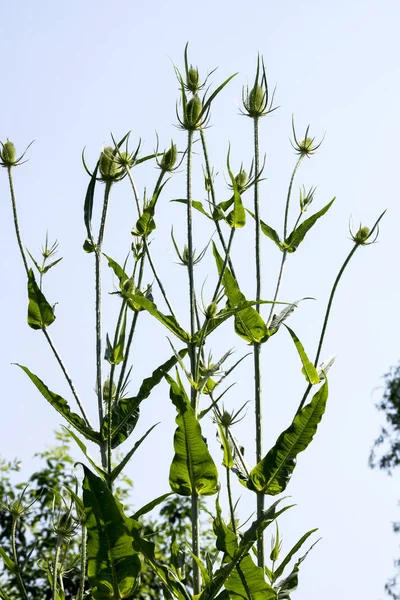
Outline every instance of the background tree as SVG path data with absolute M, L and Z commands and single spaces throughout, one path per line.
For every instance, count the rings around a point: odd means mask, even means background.
M 400 466 L 400 363 L 396 367 L 392 367 L 390 371 L 384 375 L 384 391 L 382 399 L 377 403 L 376 408 L 385 414 L 386 426 L 381 426 L 381 431 L 379 436 L 375 441 L 371 452 L 369 461 L 371 468 L 378 467 L 386 472 L 391 476 L 394 468 Z M 400 576 L 400 558 L 394 561 L 394 566 L 398 569 L 398 573 L 389 579 L 385 585 L 385 589 L 388 595 L 397 600 L 400 598 L 399 580 Z M 396 533 L 400 532 L 400 522 L 393 522 L 393 531 Z

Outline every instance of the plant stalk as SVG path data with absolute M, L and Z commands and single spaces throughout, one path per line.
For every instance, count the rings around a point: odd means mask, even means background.
M 61 546 L 60 540 L 57 540 L 55 555 L 53 566 L 53 581 L 52 600 L 57 600 L 57 583 L 59 567 L 60 558 Z
M 81 545 L 80 559 L 81 567 L 81 578 L 79 590 L 77 600 L 84 600 L 85 585 L 86 569 L 86 550 L 87 536 L 85 524 L 82 524 L 81 532 L 82 530 Z
M 102 340 L 101 319 L 102 301 L 101 278 L 102 273 L 101 264 L 102 249 L 109 199 L 111 186 L 111 182 L 106 182 L 103 205 L 99 233 L 95 253 L 95 292 L 96 296 L 95 303 L 96 329 L 96 386 L 98 405 L 99 427 L 102 425 L 104 413 L 103 408 L 102 377 Z M 101 457 L 103 469 L 107 467 L 107 461 L 106 448 L 103 444 L 101 447 Z
M 17 518 L 13 517 L 11 537 L 12 545 L 12 549 L 14 562 L 17 568 L 15 575 L 17 579 L 20 590 L 24 600 L 29 600 L 22 578 L 20 570 L 18 561 L 18 557 L 16 547 L 16 536 Z

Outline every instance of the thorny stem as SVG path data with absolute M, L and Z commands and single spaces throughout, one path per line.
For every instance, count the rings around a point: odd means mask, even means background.
M 188 137 L 187 162 L 187 229 L 188 251 L 188 263 L 189 295 L 190 317 L 190 332 L 192 339 L 195 333 L 196 323 L 196 306 L 194 282 L 193 243 L 192 218 L 192 157 L 193 131 L 188 130 Z M 196 490 L 192 490 L 192 509 L 191 514 L 192 536 L 192 551 L 194 556 L 199 557 L 200 553 L 199 544 L 199 517 L 198 496 Z M 190 365 L 193 380 L 196 381 L 197 377 L 197 372 L 195 345 L 192 342 L 188 344 L 189 348 Z M 198 563 L 193 559 L 193 594 L 196 595 L 200 593 L 200 573 Z M 191 386 L 191 405 L 196 415 L 197 411 L 197 391 Z
M 50 336 L 47 331 L 46 327 L 41 327 L 42 331 L 66 379 L 84 419 L 89 427 L 91 426 L 80 399 L 66 368 Z M 8 167 L 8 173 L 9 183 L 13 214 L 14 224 L 17 241 L 27 276 L 29 277 L 29 269 L 20 233 L 15 194 L 12 176 L 11 167 Z M 40 289 L 41 287 L 41 281 L 40 283 Z
M 81 578 L 79 590 L 77 600 L 84 600 L 85 585 L 86 567 L 86 548 L 87 538 L 86 527 L 84 523 L 82 524 L 81 543 L 80 557 L 81 569 Z
M 112 389 L 116 363 L 114 361 L 110 368 L 109 387 L 107 402 L 107 416 L 108 420 L 107 437 L 107 458 L 108 474 L 111 475 L 112 467 L 112 405 L 113 401 L 112 396 Z M 117 345 L 121 324 L 126 308 L 127 301 L 124 299 L 121 305 L 114 336 L 113 345 L 114 350 Z M 111 488 L 111 479 L 110 481 L 110 490 Z
M 61 547 L 61 543 L 59 539 L 58 538 L 56 546 L 54 562 L 53 567 L 53 589 L 52 600 L 57 600 L 57 583 L 59 567 Z
M 254 163 L 255 167 L 254 200 L 255 228 L 255 251 L 256 273 L 256 301 L 258 302 L 261 298 L 261 266 L 260 233 L 259 194 L 259 121 L 258 117 L 254 117 Z M 254 343 L 254 370 L 255 392 L 255 417 L 256 439 L 256 465 L 262 460 L 262 394 L 261 371 L 260 357 L 261 357 L 261 343 Z M 257 562 L 258 566 L 264 569 L 264 537 L 261 532 L 257 541 Z M 257 518 L 261 519 L 264 509 L 264 494 L 261 492 L 257 492 Z M 256 311 L 260 314 L 260 305 L 256 304 Z
M 301 155 L 296 162 L 295 166 L 293 170 L 289 184 L 286 202 L 284 221 L 283 239 L 284 243 L 287 237 L 288 219 L 290 202 L 293 184 L 295 176 L 303 158 Z M 283 279 L 284 268 L 288 253 L 287 249 L 284 249 L 282 255 L 281 264 L 274 296 L 269 315 L 267 323 L 268 327 L 269 326 L 273 317 L 273 313 L 276 301 L 277 301 L 280 289 L 281 284 Z M 294 228 L 296 228 L 299 221 L 302 213 L 301 212 L 299 217 Z
M 318 346 L 314 362 L 314 366 L 317 368 L 318 363 L 320 356 L 325 335 L 332 306 L 337 287 L 344 272 L 355 252 L 360 244 L 355 243 L 352 249 L 348 255 L 339 271 L 332 288 L 330 296 L 328 302 L 320 337 Z M 297 410 L 297 415 L 303 407 L 305 403 L 312 386 L 310 383 L 307 387 L 302 399 Z
M 156 279 L 157 283 L 172 316 L 175 316 L 173 309 L 167 295 L 166 291 L 158 274 L 152 258 L 148 242 L 146 237 L 143 237 L 143 242 L 146 254 L 155 279 Z M 141 215 L 141 211 L 139 202 L 139 198 L 135 182 L 132 176 L 132 174 L 129 168 L 126 169 L 129 178 L 134 195 L 138 211 L 139 219 Z M 162 170 L 157 181 L 154 192 L 160 187 L 162 180 L 166 172 Z
M 216 197 L 215 190 L 209 158 L 205 135 L 203 130 L 201 129 L 200 134 L 205 162 L 207 175 L 209 182 L 213 207 L 217 206 L 216 205 Z M 227 255 L 227 246 L 218 220 L 214 221 L 217 231 L 218 235 L 225 253 Z M 229 258 L 229 267 L 234 278 L 236 277 L 233 265 L 230 256 Z
M 99 426 L 101 426 L 103 419 L 102 377 L 102 349 L 101 326 L 101 262 L 102 246 L 106 221 L 109 199 L 111 186 L 111 182 L 106 182 L 102 212 L 99 233 L 95 253 L 95 278 L 96 298 L 95 302 L 96 324 L 96 383 L 98 403 Z M 107 467 L 107 458 L 105 448 L 103 445 L 101 449 L 102 466 Z
M 29 269 L 26 257 L 21 238 L 19 227 L 17 211 L 15 195 L 11 169 L 13 168 L 9 166 L 7 170 L 8 174 L 9 183 L 12 205 L 14 224 L 18 245 L 22 258 L 24 266 L 27 276 L 29 276 Z
M 58 352 L 47 330 L 47 328 L 43 327 L 42 330 L 45 337 L 59 365 L 68 383 L 72 393 L 75 399 L 85 421 L 88 426 L 92 428 L 89 419 L 81 402 L 75 387 L 63 361 Z
M 17 579 L 20 590 L 24 600 L 29 600 L 22 578 L 20 571 L 16 546 L 16 536 L 17 518 L 13 516 L 12 527 L 12 533 L 11 537 L 12 545 L 12 549 L 14 562 L 16 566 L 16 570 L 15 574 Z

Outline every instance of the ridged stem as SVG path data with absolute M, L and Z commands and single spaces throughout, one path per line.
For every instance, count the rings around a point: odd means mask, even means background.
M 17 518 L 13 517 L 11 537 L 12 545 L 13 559 L 16 566 L 16 571 L 15 575 L 17 579 L 19 588 L 23 598 L 23 600 L 29 600 L 22 578 L 20 571 L 16 546 L 16 536 Z

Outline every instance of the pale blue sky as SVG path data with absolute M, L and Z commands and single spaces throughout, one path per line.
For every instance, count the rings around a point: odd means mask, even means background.
M 392 479 L 368 469 L 367 460 L 372 442 L 379 433 L 380 418 L 373 405 L 380 397 L 381 375 L 400 358 L 399 332 L 398 227 L 400 212 L 397 186 L 399 123 L 399 46 L 400 8 L 396 0 L 316 2 L 220 1 L 155 3 L 74 1 L 66 2 L 24 1 L 0 4 L 0 51 L 1 61 L 0 140 L 10 137 L 21 150 L 34 138 L 27 163 L 14 174 L 23 240 L 33 253 L 43 243 L 46 230 L 59 240 L 63 262 L 48 278 L 46 290 L 51 301 L 57 301 L 57 320 L 50 330 L 91 413 L 95 417 L 93 338 L 92 258 L 81 251 L 85 235 L 81 210 L 87 181 L 79 156 L 84 145 L 92 165 L 111 130 L 119 137 L 132 128 L 132 140 L 142 138 L 145 153 L 154 150 L 156 130 L 163 146 L 172 138 L 183 148 L 185 135 L 174 127 L 177 86 L 171 60 L 181 66 L 185 42 L 190 41 L 190 57 L 203 74 L 219 65 L 212 79 L 216 84 L 237 70 L 239 74 L 216 102 L 208 135 L 213 164 L 220 173 L 219 194 L 225 200 L 223 170 L 228 141 L 232 143 L 232 164 L 237 166 L 250 155 L 252 143 L 250 121 L 238 116 L 242 84 L 253 77 L 257 52 L 264 54 L 271 86 L 277 85 L 276 100 L 281 108 L 261 123 L 261 146 L 267 157 L 266 181 L 262 188 L 262 218 L 280 230 L 285 193 L 295 158 L 289 142 L 292 112 L 301 133 L 310 122 L 313 136 L 327 135 L 319 153 L 303 167 L 295 183 L 318 186 L 314 209 L 337 197 L 334 207 L 289 261 L 281 297 L 290 300 L 313 295 L 318 301 L 303 303 L 290 322 L 312 356 L 331 283 L 350 247 L 348 228 L 349 216 L 368 225 L 387 207 L 378 245 L 358 250 L 339 290 L 322 357 L 338 356 L 330 375 L 330 404 L 318 435 L 307 452 L 300 456 L 289 490 L 297 507 L 287 513 L 281 523 L 286 550 L 307 530 L 318 526 L 322 540 L 302 566 L 296 600 L 376 600 L 383 597 L 383 586 L 398 548 L 389 523 L 398 518 L 397 500 L 400 496 L 397 473 Z M 25 326 L 26 297 L 23 271 L 14 236 L 5 170 L 0 179 L 0 252 L 4 286 L 0 299 L 3 329 L 0 362 L 3 385 L 0 452 L 8 458 L 22 457 L 26 477 L 36 464 L 31 455 L 54 441 L 52 432 L 61 420 L 10 362 L 20 362 L 45 379 L 49 387 L 67 396 L 68 392 L 41 335 Z M 304 390 L 294 351 L 283 332 L 263 348 L 265 433 L 266 450 L 289 422 Z M 148 470 L 144 447 L 132 461 L 127 472 L 136 482 L 134 503 L 138 506 L 167 490 L 174 412 L 164 387 L 144 407 L 140 431 L 161 418 L 157 431 L 146 443 L 157 478 L 143 486 Z M 112 201 L 105 251 L 123 261 L 135 216 L 128 186 L 121 184 Z M 134 348 L 133 387 L 168 355 L 164 333 L 148 318 L 142 332 L 146 339 L 141 350 Z M 186 286 L 181 267 L 173 266 L 174 257 L 167 234 L 157 234 L 153 249 L 161 272 L 168 272 L 167 285 L 182 286 L 170 295 L 183 315 Z M 184 243 L 183 209 L 166 201 L 183 192 L 183 173 L 171 181 L 160 207 L 159 226 L 174 221 L 177 238 Z M 252 295 L 252 232 L 240 232 L 242 252 L 237 249 L 234 256 L 248 297 Z M 264 239 L 264 299 L 272 295 L 279 258 L 272 243 Z M 232 407 L 252 398 L 251 365 L 245 363 L 238 375 L 239 383 L 231 397 Z M 236 433 L 252 451 L 253 428 L 251 412 Z M 138 186 L 152 188 L 157 173 L 152 168 L 138 171 Z M 242 493 L 241 515 L 248 515 L 253 509 L 253 495 Z M 112 328 L 115 312 L 113 298 L 107 298 L 106 328 Z M 198 219 L 197 248 L 206 237 L 202 219 Z M 236 337 L 228 340 L 241 356 L 247 349 Z M 205 430 L 219 461 L 211 424 Z M 201 179 L 196 180 L 194 195 L 203 196 Z M 199 269 L 199 283 L 207 273 Z M 220 351 L 228 349 L 224 338 Z

